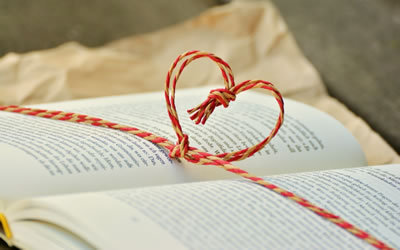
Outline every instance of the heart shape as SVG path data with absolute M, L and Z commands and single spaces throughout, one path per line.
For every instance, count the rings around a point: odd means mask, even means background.
M 193 109 L 187 110 L 196 124 L 202 123 L 204 125 L 216 107 L 221 106 L 228 107 L 230 101 L 234 101 L 239 93 L 252 89 L 259 88 L 265 89 L 271 91 L 279 105 L 280 113 L 278 117 L 274 128 L 264 140 L 257 144 L 248 148 L 228 153 L 219 154 L 214 156 L 222 160 L 230 162 L 235 161 L 242 160 L 253 155 L 264 147 L 277 133 L 283 123 L 284 111 L 284 104 L 282 96 L 272 83 L 261 80 L 250 80 L 244 81 L 237 85 L 235 85 L 233 72 L 230 67 L 225 61 L 211 53 L 201 52 L 196 50 L 187 52 L 178 56 L 169 69 L 166 80 L 165 95 L 168 113 L 173 127 L 176 133 L 178 139 L 175 147 L 170 149 L 170 157 L 182 157 L 191 162 L 197 163 L 201 160 L 201 155 L 213 156 L 210 154 L 200 151 L 196 148 L 189 146 L 189 136 L 183 132 L 176 109 L 175 102 L 175 92 L 177 82 L 185 67 L 195 60 L 205 57 L 210 59 L 218 65 L 221 71 L 224 82 L 225 88 L 211 90 L 209 95 L 205 101 Z M 171 85 L 171 79 L 174 71 L 183 59 L 178 71 L 174 76 Z M 200 156 L 196 156 L 196 153 L 192 154 L 188 154 L 189 150 L 197 152 Z

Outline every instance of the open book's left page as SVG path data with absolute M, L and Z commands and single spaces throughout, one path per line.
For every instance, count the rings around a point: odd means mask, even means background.
M 9 113 L 0 113 L 0 155 L 2 178 L 0 185 L 0 199 L 15 199 L 28 196 L 113 189 L 216 179 L 232 178 L 232 175 L 214 167 L 194 166 L 190 164 L 182 164 L 170 159 L 166 151 L 140 138 L 118 131 L 105 128 Z M 365 164 L 364 156 L 358 144 L 350 133 L 337 121 L 325 114 L 303 104 L 287 100 L 285 122 L 278 134 L 266 147 L 254 156 L 236 164 L 253 173 L 262 175 L 317 170 L 323 165 L 325 169 L 361 166 Z M 190 145 L 214 153 L 230 152 L 251 146 L 262 140 L 274 126 L 278 113 L 277 105 L 272 97 L 256 93 L 251 93 L 242 95 L 226 109 L 220 108 L 216 110 L 204 126 L 195 126 L 184 111 L 202 102 L 208 93 L 209 88 L 182 90 L 177 95 L 177 105 L 184 131 L 190 135 Z M 42 108 L 82 113 L 139 128 L 176 141 L 165 107 L 163 93 L 151 93 L 138 95 L 100 98 L 36 106 Z

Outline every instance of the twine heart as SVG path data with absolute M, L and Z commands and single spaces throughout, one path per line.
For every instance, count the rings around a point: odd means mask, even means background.
M 189 146 L 189 136 L 183 132 L 176 109 L 175 102 L 175 95 L 176 85 L 178 80 L 186 66 L 197 59 L 205 57 L 210 59 L 217 64 L 221 71 L 224 82 L 225 88 L 220 88 L 211 90 L 206 100 L 196 107 L 187 111 L 191 116 L 190 118 L 197 124 L 201 123 L 205 124 L 207 120 L 218 105 L 228 108 L 230 101 L 234 101 L 239 93 L 252 89 L 259 88 L 265 89 L 271 91 L 279 105 L 280 113 L 278 117 L 274 128 L 264 140 L 257 144 L 251 147 L 229 153 L 222 153 L 215 156 L 229 162 L 234 161 L 242 160 L 253 155 L 265 146 L 276 134 L 283 123 L 284 109 L 284 105 L 282 97 L 278 90 L 269 82 L 261 80 L 248 80 L 236 85 L 235 85 L 233 72 L 228 64 L 220 58 L 212 54 L 198 51 L 191 51 L 181 55 L 176 58 L 168 72 L 166 82 L 165 96 L 167 105 L 168 114 L 170 118 L 178 139 L 175 147 L 170 149 L 170 157 L 177 157 L 184 158 L 191 162 L 197 163 L 199 159 L 189 152 L 197 149 Z M 183 60 L 178 71 L 174 76 L 171 85 L 171 80 L 174 70 L 178 67 L 178 63 Z

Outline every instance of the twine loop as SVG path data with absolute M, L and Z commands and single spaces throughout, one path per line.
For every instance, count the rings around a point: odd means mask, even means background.
M 208 164 L 204 159 L 208 157 L 214 157 L 214 160 L 229 162 L 243 160 L 253 155 L 264 147 L 276 134 L 280 128 L 283 122 L 284 112 L 284 105 L 282 96 L 272 83 L 261 80 L 248 80 L 235 85 L 233 73 L 229 65 L 220 58 L 213 54 L 197 51 L 190 51 L 178 56 L 171 66 L 167 74 L 166 82 L 165 95 L 167 109 L 173 128 L 175 131 L 179 142 L 173 147 L 169 147 L 170 155 L 177 157 L 181 156 L 188 161 L 199 164 Z M 260 88 L 271 91 L 274 96 L 280 108 L 280 113 L 275 124 L 274 128 L 266 138 L 257 144 L 247 148 L 232 152 L 228 152 L 215 155 L 207 153 L 207 156 L 194 150 L 195 148 L 182 143 L 188 143 L 188 139 L 181 142 L 186 135 L 183 132 L 176 109 L 175 102 L 175 95 L 176 85 L 185 67 L 191 62 L 204 57 L 210 59 L 215 62 L 220 69 L 224 82 L 225 88 L 219 88 L 211 90 L 206 100 L 196 107 L 187 111 L 196 124 L 200 123 L 204 124 L 210 116 L 217 106 L 221 106 L 228 107 L 230 101 L 236 100 L 236 96 L 240 93 L 251 89 Z M 177 72 L 173 75 L 175 68 Z

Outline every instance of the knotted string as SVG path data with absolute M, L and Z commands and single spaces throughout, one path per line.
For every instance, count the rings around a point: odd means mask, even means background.
M 326 210 L 315 205 L 293 193 L 283 189 L 231 164 L 230 162 L 244 159 L 251 156 L 265 146 L 277 133 L 283 122 L 284 111 L 283 100 L 282 96 L 272 83 L 261 80 L 247 80 L 235 86 L 233 73 L 229 65 L 220 58 L 212 54 L 198 51 L 191 51 L 178 56 L 172 65 L 167 75 L 165 93 L 168 114 L 178 139 L 175 144 L 167 139 L 139 129 L 137 128 L 111 122 L 98 118 L 75 113 L 59 111 L 54 111 L 21 107 L 13 105 L 9 106 L 0 106 L 0 111 L 4 111 L 18 113 L 52 119 L 105 127 L 121 131 L 135 135 L 152 142 L 170 151 L 169 156 L 173 158 L 183 158 L 190 162 L 203 165 L 214 165 L 252 181 L 287 198 L 308 209 L 325 219 L 348 231 L 357 237 L 367 242 L 378 249 L 392 249 L 387 245 L 370 234 L 347 222 L 341 218 Z M 180 124 L 175 104 L 175 91 L 177 82 L 183 70 L 190 62 L 203 57 L 207 57 L 216 63 L 220 69 L 224 80 L 225 88 L 212 90 L 206 100 L 198 106 L 192 109 L 188 110 L 192 120 L 197 124 L 206 122 L 216 107 L 221 106 L 228 107 L 230 101 L 234 101 L 239 93 L 256 88 L 260 88 L 268 90 L 273 94 L 280 108 L 280 113 L 278 117 L 274 128 L 264 140 L 254 146 L 230 153 L 225 153 L 214 155 L 200 150 L 189 145 L 189 136 L 184 133 Z M 4 215 L 0 214 L 1 222 L 6 231 L 8 238 L 12 238 L 11 231 L 5 219 Z M 180 64 L 178 72 L 174 76 L 171 83 L 171 76 L 181 60 L 185 60 Z
M 207 99 L 202 103 L 196 107 L 188 110 L 188 113 L 191 114 L 190 119 L 195 121 L 196 124 L 202 123 L 204 125 L 209 117 L 216 107 L 223 105 L 224 109 L 228 107 L 230 101 L 234 101 L 236 98 L 236 94 L 229 89 L 220 89 L 222 88 L 218 89 L 211 90 L 209 95 Z

